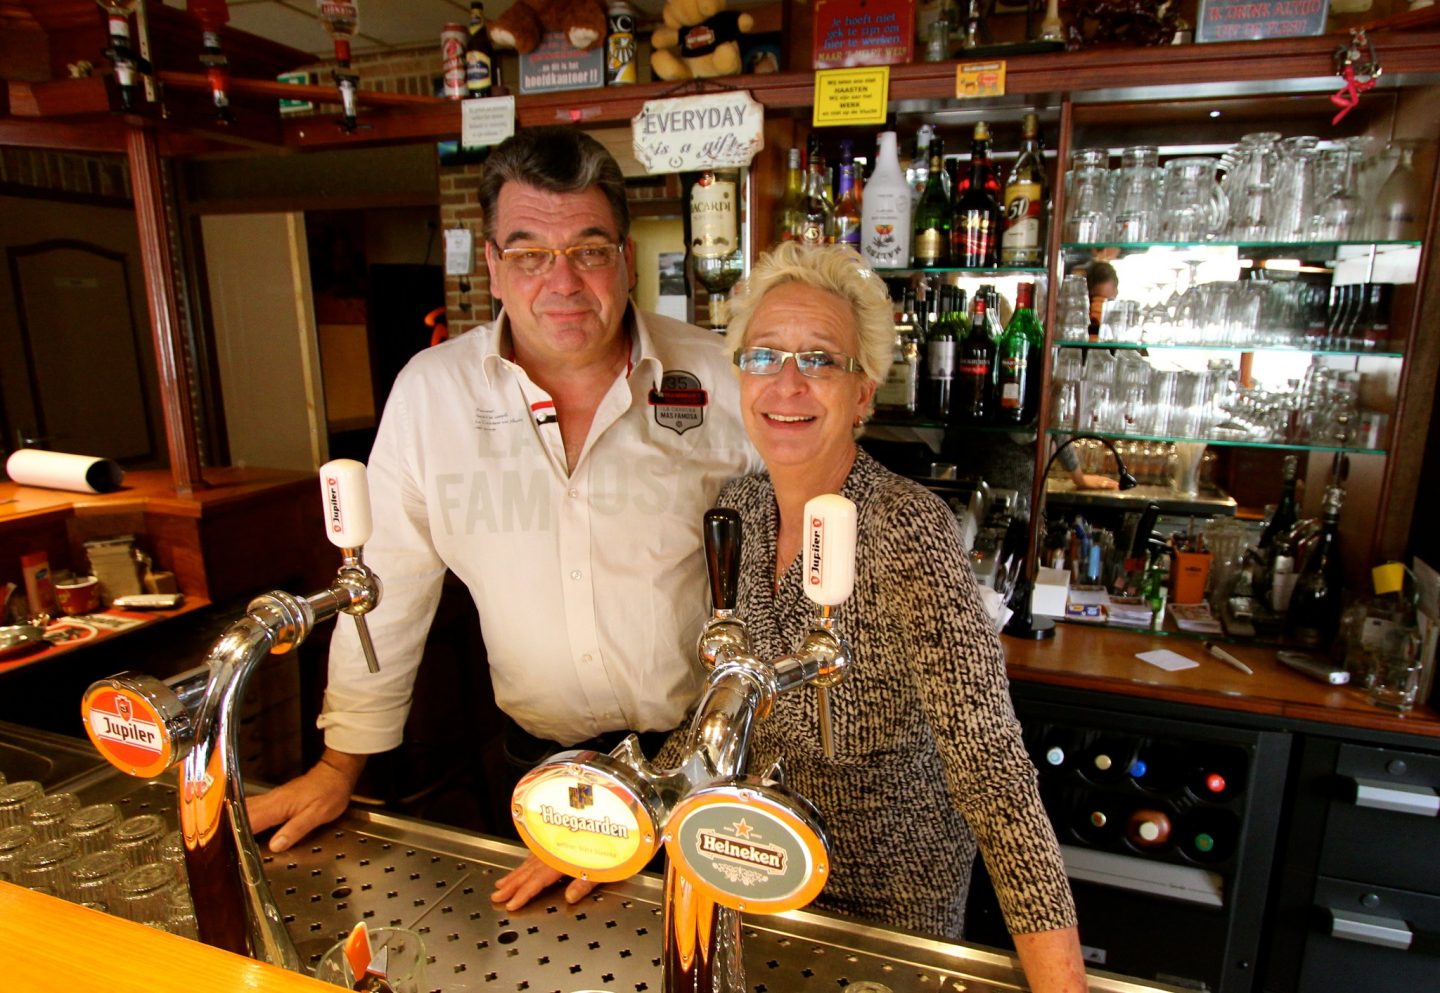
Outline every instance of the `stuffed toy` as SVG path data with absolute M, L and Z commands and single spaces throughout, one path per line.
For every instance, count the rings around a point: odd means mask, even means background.
M 664 80 L 681 80 L 737 74 L 741 69 L 739 37 L 753 29 L 755 21 L 750 14 L 725 11 L 726 0 L 667 0 L 662 11 L 665 26 L 653 32 L 651 64 L 654 77 Z
M 590 49 L 601 43 L 606 36 L 607 20 L 605 7 L 601 0 L 517 0 L 514 4 L 486 25 L 490 38 L 496 48 L 512 49 L 523 55 L 534 51 L 546 33 L 563 33 L 575 49 Z

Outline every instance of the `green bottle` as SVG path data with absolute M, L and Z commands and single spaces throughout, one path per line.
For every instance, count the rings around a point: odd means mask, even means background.
M 912 244 L 913 266 L 917 268 L 939 268 L 949 264 L 951 217 L 949 201 L 944 185 L 945 177 L 943 143 L 939 138 L 932 138 L 929 147 L 929 172 L 924 192 L 914 212 Z
M 1033 310 L 1034 283 L 1022 283 L 1017 286 L 1016 305 L 1010 320 L 997 344 L 995 362 L 995 416 L 1000 423 L 1019 424 L 1027 422 L 1035 413 L 1032 407 L 1034 390 L 1030 382 L 1032 374 L 1030 366 L 1032 354 L 1036 351 L 1034 343 L 1037 337 L 1043 338 Z

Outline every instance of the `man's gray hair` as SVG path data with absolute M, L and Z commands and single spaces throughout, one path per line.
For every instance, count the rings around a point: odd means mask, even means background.
M 521 129 L 493 149 L 484 164 L 479 187 L 485 239 L 495 239 L 495 221 L 500 191 L 505 184 L 515 182 L 556 193 L 579 193 L 596 186 L 610 203 L 618 237 L 622 241 L 629 235 L 630 219 L 623 173 L 608 149 L 593 137 L 573 127 L 564 125 L 545 125 Z

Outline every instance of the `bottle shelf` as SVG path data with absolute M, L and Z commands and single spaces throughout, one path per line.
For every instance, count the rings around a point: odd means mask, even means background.
M 1189 250 L 1202 249 L 1233 248 L 1243 254 L 1296 255 L 1311 259 L 1332 258 L 1342 249 L 1355 247 L 1368 249 L 1395 248 L 1420 248 L 1421 242 L 1413 240 L 1360 240 L 1287 242 L 1267 241 L 1252 242 L 1223 240 L 1203 241 L 1178 241 L 1121 242 L 1113 241 L 1087 242 L 1066 242 L 1061 245 L 1062 252 L 1075 254 L 1088 253 L 1103 249 L 1119 249 L 1130 253 L 1153 249 Z
M 1066 348 L 1124 350 L 1145 352 L 1150 350 L 1249 352 L 1266 352 L 1366 357 L 1404 358 L 1402 352 L 1385 349 L 1360 349 L 1313 347 L 1298 345 L 1278 345 L 1215 343 L 1161 343 L 1102 341 L 1061 341 L 1052 342 L 1055 346 Z
M 1011 276 L 1017 276 L 1037 278 L 1047 276 L 1047 269 L 1043 267 L 992 267 L 988 268 L 944 267 L 922 268 L 907 267 L 903 268 L 875 268 L 874 271 L 882 277 L 895 277 L 915 275 L 935 275 L 956 274 L 964 276 L 997 278 Z
M 1050 428 L 1046 433 L 1053 437 L 1066 437 L 1078 433 L 1094 435 L 1113 440 L 1145 441 L 1179 443 L 1201 443 L 1212 446 L 1306 452 L 1337 453 L 1364 455 L 1386 455 L 1385 449 L 1354 446 L 1311 445 L 1297 443 L 1221 437 L 1187 437 L 1101 431 L 1077 431 L 1061 428 Z
M 1036 427 L 1033 423 L 1017 425 L 946 423 L 923 417 L 893 414 L 878 411 L 867 423 L 867 426 L 912 428 L 954 432 L 1020 435 L 1032 440 L 1038 436 Z

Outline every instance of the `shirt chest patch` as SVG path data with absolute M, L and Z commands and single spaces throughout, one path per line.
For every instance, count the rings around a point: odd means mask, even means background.
M 657 424 L 681 434 L 703 424 L 705 408 L 708 404 L 708 394 L 697 377 L 683 370 L 672 370 L 664 373 L 659 387 L 650 390 L 649 401 Z

